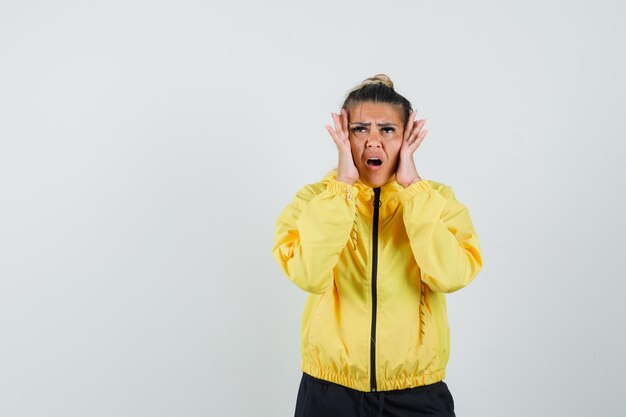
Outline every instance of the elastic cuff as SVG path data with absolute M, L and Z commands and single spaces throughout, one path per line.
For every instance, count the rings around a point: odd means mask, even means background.
M 402 203 L 414 197 L 417 194 L 424 191 L 428 191 L 432 189 L 431 184 L 427 180 L 423 179 L 416 182 L 405 188 L 399 192 L 398 197 Z
M 327 187 L 328 190 L 334 191 L 340 194 L 345 195 L 348 200 L 355 200 L 358 193 L 358 188 L 355 186 L 341 181 L 335 180 L 329 180 Z

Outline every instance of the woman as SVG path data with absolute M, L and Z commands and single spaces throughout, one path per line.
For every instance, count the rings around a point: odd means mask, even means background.
M 478 239 L 467 208 L 457 200 L 449 186 L 419 177 L 412 155 L 426 136 L 425 120 L 416 120 L 409 101 L 396 92 L 388 76 L 380 74 L 366 80 L 347 95 L 340 114 L 332 114 L 335 127 L 325 126 L 338 149 L 338 166 L 317 183 L 303 187 L 277 219 L 273 255 L 288 278 L 309 294 L 303 313 L 301 331 L 302 375 L 295 412 L 295 416 L 455 416 L 453 399 L 443 379 L 449 356 L 449 339 L 445 295 L 466 286 L 480 272 L 482 261 Z

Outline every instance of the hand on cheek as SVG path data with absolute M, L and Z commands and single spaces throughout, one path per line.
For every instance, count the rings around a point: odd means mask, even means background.
M 359 178 L 359 173 L 355 165 L 353 158 L 349 139 L 348 120 L 347 110 L 342 109 L 340 114 L 331 113 L 334 123 L 334 130 L 331 126 L 327 125 L 326 128 L 337 147 L 338 151 L 338 171 L 337 180 L 343 182 L 353 185 Z
M 417 149 L 428 132 L 428 130 L 422 130 L 426 120 L 424 119 L 414 121 L 416 112 L 411 112 L 405 127 L 403 141 L 399 154 L 399 158 L 398 167 L 396 171 L 396 182 L 405 188 L 414 183 L 421 180 L 420 176 L 417 172 L 413 157 L 414 152 Z

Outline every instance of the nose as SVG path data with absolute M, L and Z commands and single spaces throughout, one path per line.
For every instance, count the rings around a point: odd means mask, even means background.
M 381 143 L 379 133 L 376 129 L 372 129 L 366 143 L 366 147 L 374 147 L 376 148 L 381 147 Z

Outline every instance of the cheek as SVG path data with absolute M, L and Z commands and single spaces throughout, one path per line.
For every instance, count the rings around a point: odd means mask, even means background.
M 356 164 L 360 160 L 359 155 L 359 151 L 355 145 L 351 144 L 351 152 L 353 159 Z
M 390 159 L 394 159 L 398 157 L 402 144 L 402 139 L 400 138 L 399 140 L 395 140 L 389 143 L 387 150 L 388 156 Z
M 350 147 L 351 149 L 352 155 L 356 157 L 356 156 L 361 155 L 362 149 L 363 151 L 363 146 L 358 139 L 354 138 L 349 138 L 350 143 Z

